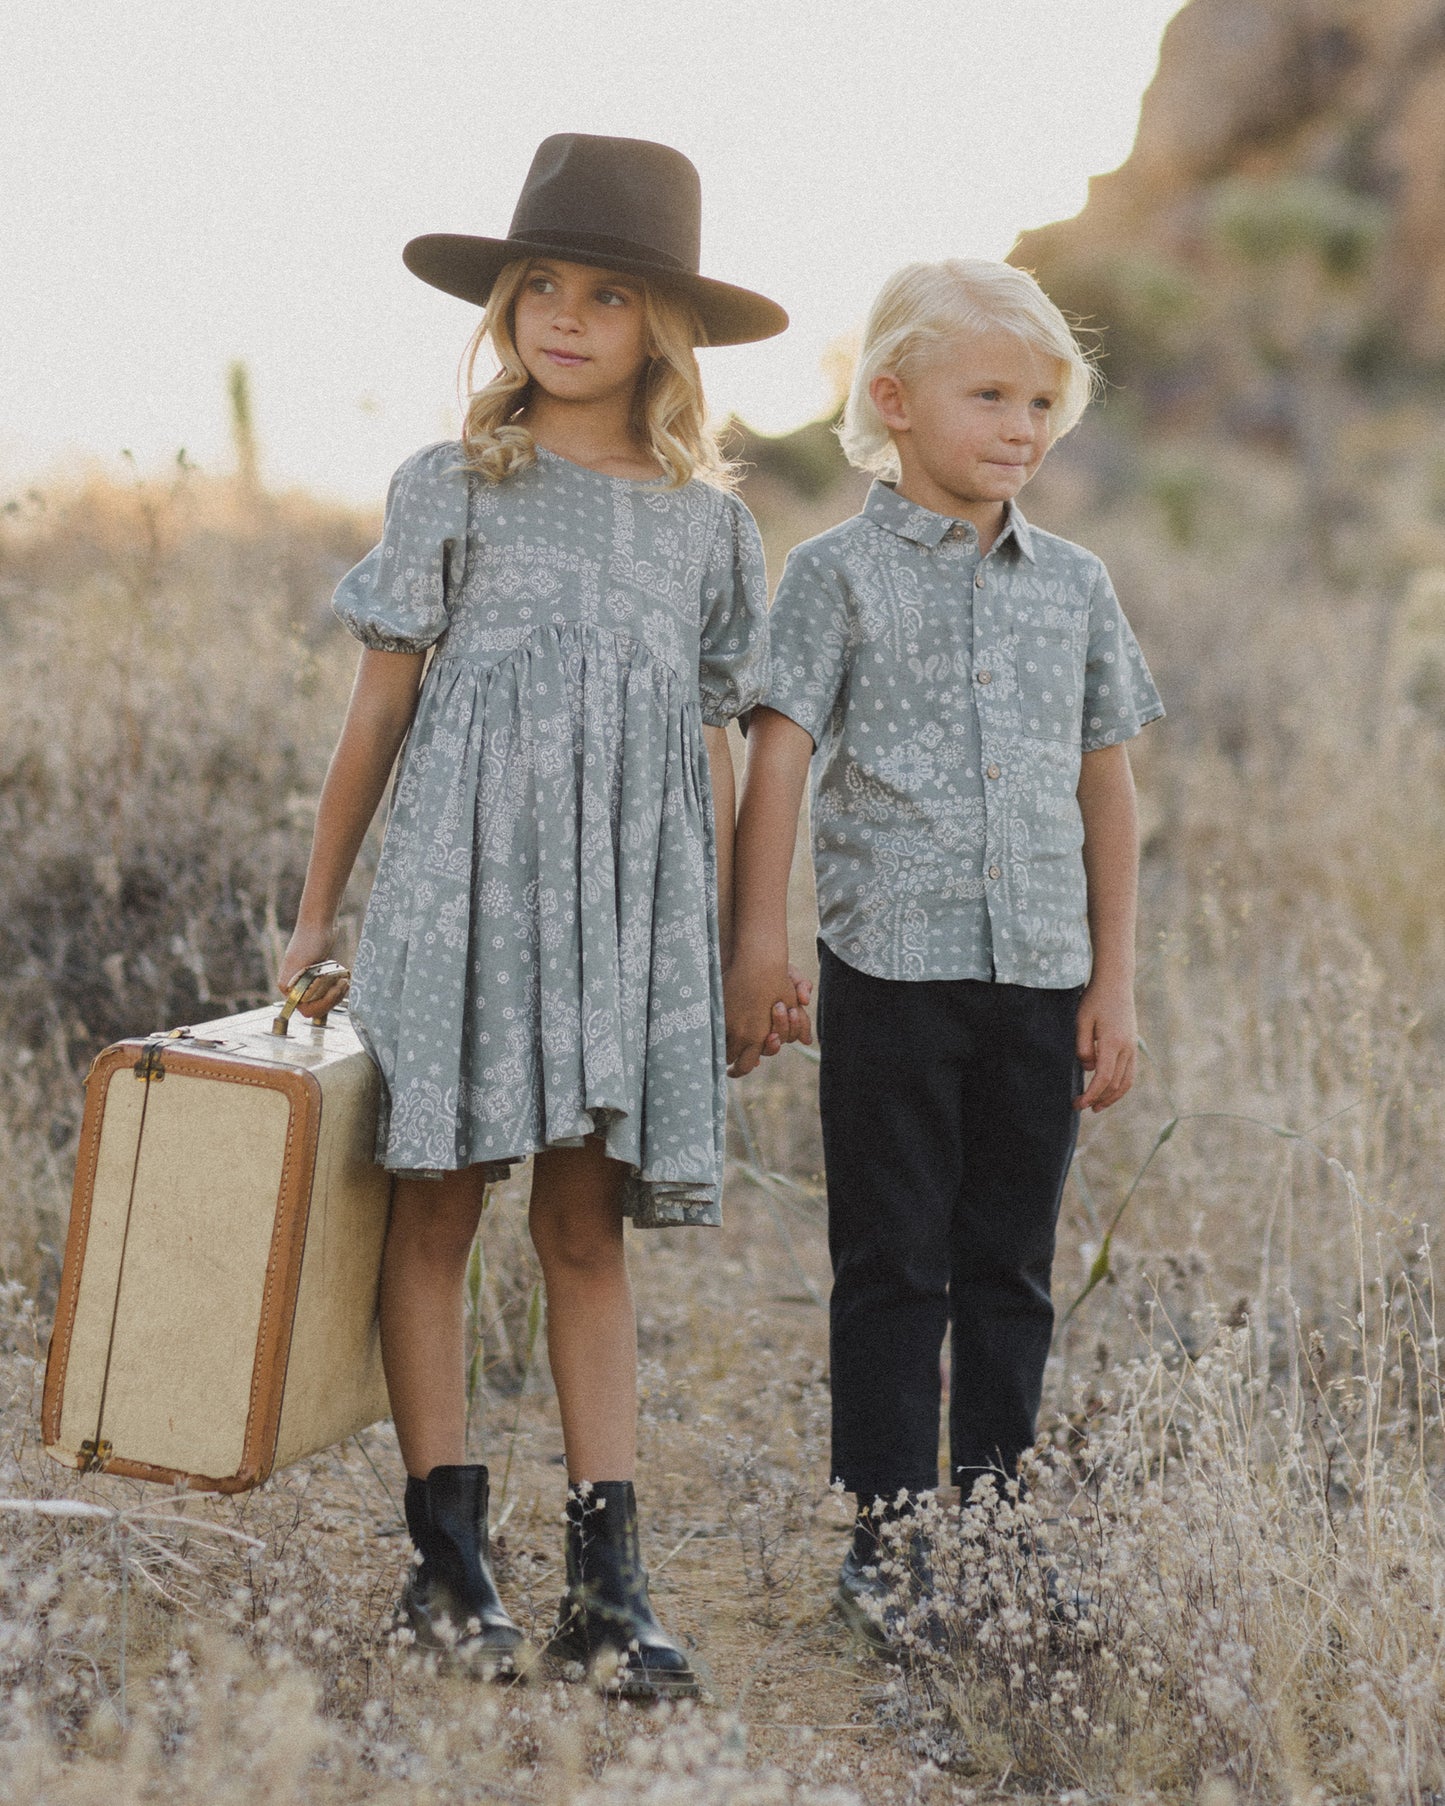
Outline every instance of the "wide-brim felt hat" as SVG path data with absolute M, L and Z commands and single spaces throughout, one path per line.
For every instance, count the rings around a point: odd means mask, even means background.
M 548 256 L 641 276 L 685 295 L 701 319 L 703 344 L 718 345 L 751 342 L 774 336 L 789 324 L 785 309 L 763 295 L 700 274 L 701 189 L 698 172 L 688 158 L 673 148 L 648 141 L 572 133 L 549 136 L 537 149 L 505 239 L 437 232 L 412 239 L 402 250 L 406 266 L 428 284 L 478 305 L 484 304 L 500 271 L 513 260 Z

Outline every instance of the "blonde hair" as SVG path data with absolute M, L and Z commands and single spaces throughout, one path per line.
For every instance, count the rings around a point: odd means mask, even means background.
M 1096 389 L 1097 374 L 1066 319 L 1031 274 L 1004 263 L 974 259 L 950 259 L 934 263 L 918 262 L 903 267 L 887 279 L 869 314 L 839 433 L 844 450 L 852 464 L 893 480 L 901 473 L 896 447 L 868 392 L 874 379 L 882 373 L 906 377 L 928 351 L 962 336 L 1003 329 L 1059 363 L 1063 375 L 1051 421 L 1051 444 L 1077 425 Z
M 632 428 L 663 470 L 662 487 L 678 488 L 697 477 L 724 488 L 732 486 L 735 474 L 707 425 L 701 375 L 693 346 L 705 337 L 695 311 L 685 298 L 651 282 L 639 281 L 644 307 L 646 363 L 638 378 Z M 536 447 L 532 433 L 516 419 L 530 397 L 533 382 L 517 351 L 514 334 L 515 305 L 533 260 L 523 258 L 506 264 L 495 280 L 480 323 L 462 356 L 466 401 L 461 443 L 465 467 L 496 483 L 535 461 Z M 500 368 L 481 388 L 474 387 L 477 360 L 488 341 Z

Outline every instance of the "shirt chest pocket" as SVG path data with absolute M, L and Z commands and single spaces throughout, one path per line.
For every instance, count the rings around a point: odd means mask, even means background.
M 1077 740 L 1080 734 L 1083 682 L 1083 661 L 1077 636 L 1064 630 L 1028 628 L 1018 632 L 1015 669 L 1019 730 L 1024 736 L 1049 740 Z

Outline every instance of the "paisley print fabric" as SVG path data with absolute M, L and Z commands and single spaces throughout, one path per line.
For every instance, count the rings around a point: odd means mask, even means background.
M 1088 551 L 1030 525 L 1012 505 L 1004 531 L 984 558 L 973 526 L 908 502 L 888 484 L 874 483 L 861 514 L 793 550 L 772 611 L 769 706 L 793 719 L 813 737 L 812 836 L 822 938 L 845 963 L 869 975 L 896 980 L 983 979 L 1046 988 L 1071 988 L 1087 981 L 1091 962 L 1077 787 L 1082 752 L 1129 739 L 1164 709 L 1101 561 Z
M 757 703 L 766 674 L 766 586 L 757 528 L 740 501 L 698 481 L 678 491 L 603 475 L 549 453 L 497 486 L 466 474 L 455 442 L 425 448 L 400 468 L 389 492 L 383 540 L 339 585 L 333 606 L 364 645 L 399 652 L 434 647 L 403 758 L 355 965 L 351 1014 L 385 1081 L 377 1158 L 395 1172 L 435 1173 L 481 1163 L 497 1177 L 526 1155 L 601 1133 L 608 1153 L 631 1168 L 623 1204 L 638 1224 L 719 1223 L 725 1084 L 711 799 L 702 724 L 720 725 Z

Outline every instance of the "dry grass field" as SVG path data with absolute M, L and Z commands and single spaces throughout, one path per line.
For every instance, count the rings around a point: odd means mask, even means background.
M 353 650 L 326 613 L 331 584 L 368 543 L 375 524 L 296 497 L 253 496 L 178 467 L 170 480 L 77 483 L 17 500 L 0 519 L 0 1172 L 0 1800 L 44 1802 L 646 1801 L 717 1806 L 1018 1798 L 1421 1802 L 1445 1797 L 1445 1443 L 1433 1268 L 1445 1156 L 1445 478 L 1417 459 L 1317 559 L 1287 467 L 1259 453 L 1151 446 L 1100 431 L 1062 450 L 1031 495 L 1031 515 L 1105 555 L 1171 710 L 1136 746 L 1145 823 L 1140 998 L 1147 1057 L 1134 1095 L 1085 1129 L 1063 1220 L 1055 1290 L 1064 1309 L 1095 1282 L 1055 1340 L 1032 1503 L 938 1514 L 935 1559 L 951 1604 L 898 1669 L 859 1653 L 826 1605 L 848 1515 L 826 1488 L 826 1283 L 812 1063 L 794 1049 L 737 1088 L 727 1228 L 633 1237 L 644 1363 L 644 1525 L 661 1613 L 697 1647 L 711 1695 L 698 1709 L 633 1710 L 542 1670 L 524 1690 L 482 1689 L 428 1670 L 388 1632 L 403 1562 L 396 1446 L 386 1425 L 231 1502 L 189 1499 L 54 1468 L 36 1447 L 35 1410 L 87 1060 L 108 1040 L 259 1001 L 296 896 L 315 792 L 348 686 Z M 561 1441 L 532 1313 L 536 1276 L 515 1196 L 497 1196 L 485 1219 L 474 1292 L 482 1354 L 473 1439 L 500 1479 L 504 1588 L 540 1642 L 560 1588 Z M 1045 1518 L 1048 1544 L 1093 1600 L 1078 1626 L 1049 1626 L 1036 1573 L 1006 1559 L 1017 1513 Z M 807 503 L 762 477 L 751 486 L 771 555 L 852 507 L 845 487 Z M 796 951 L 809 957 L 806 862 L 799 861 Z

